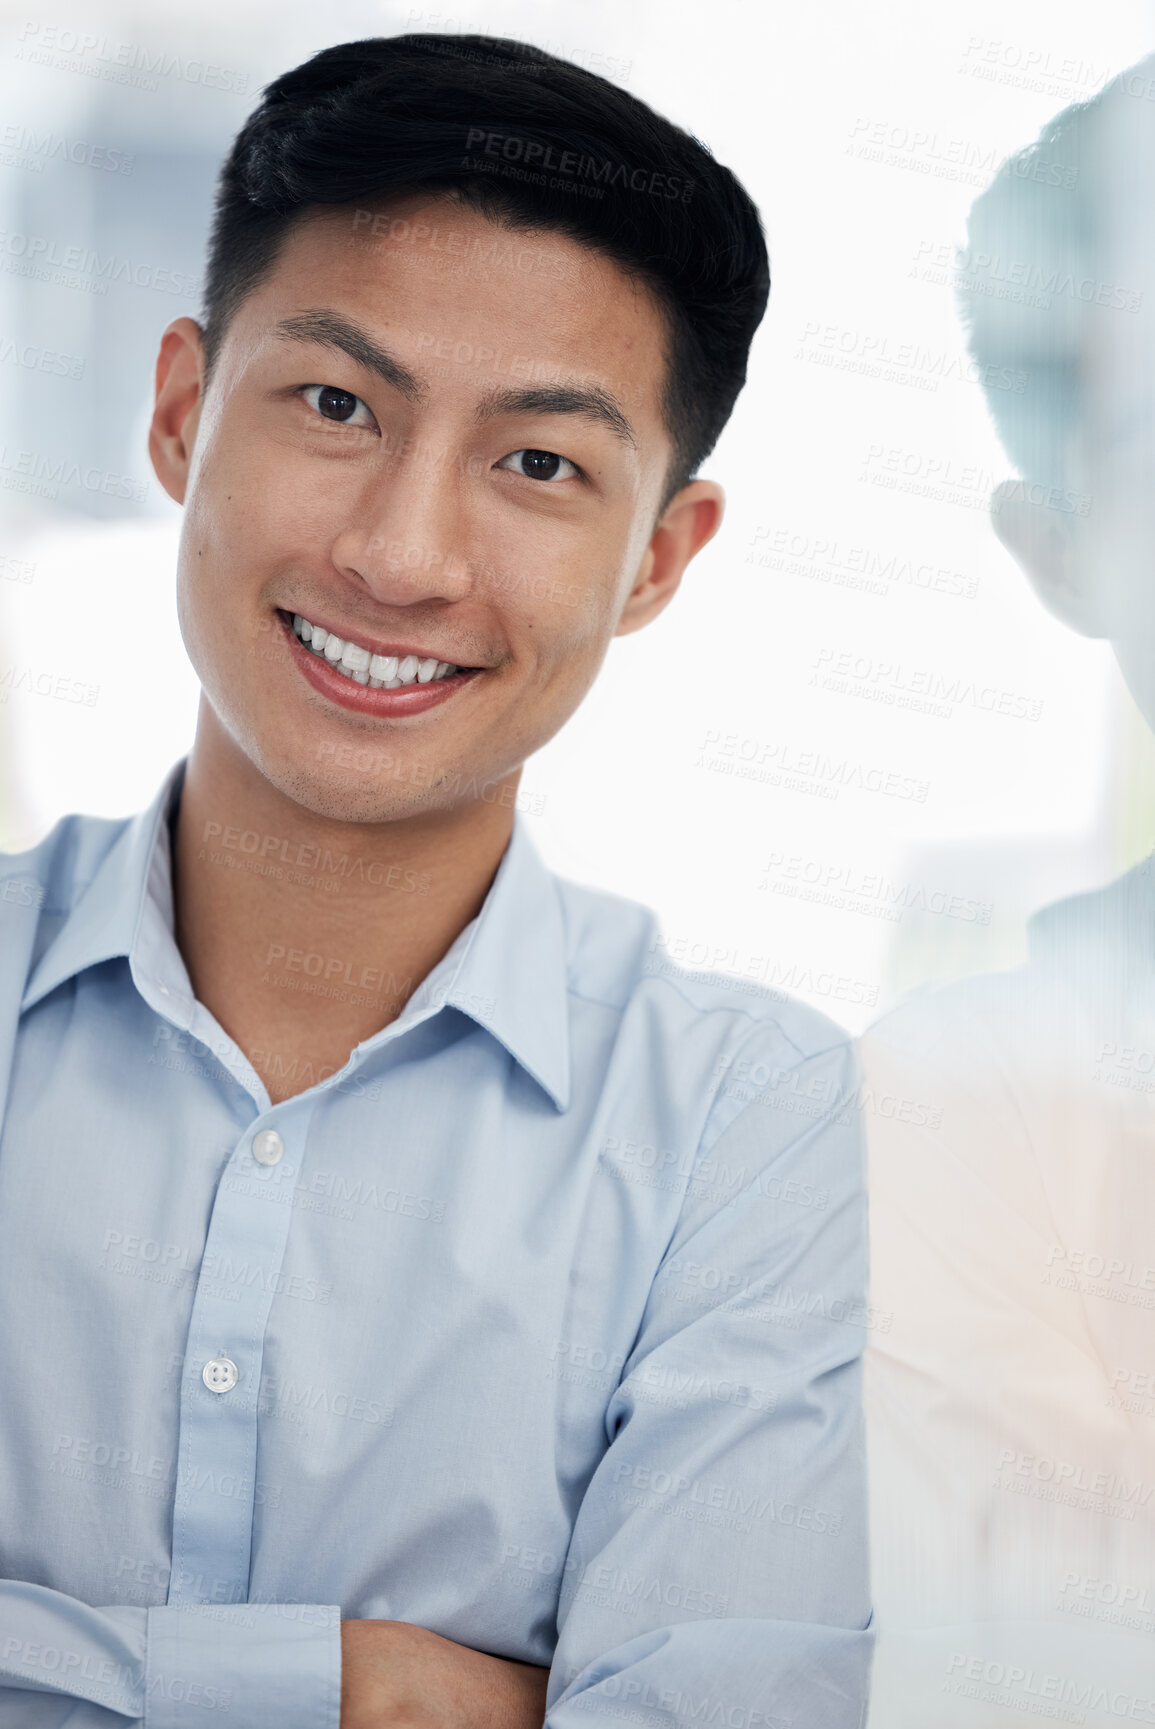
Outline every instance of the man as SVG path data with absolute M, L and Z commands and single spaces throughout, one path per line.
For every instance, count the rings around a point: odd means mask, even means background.
M 838 1030 L 797 1005 L 667 966 L 652 913 L 547 873 L 516 807 L 521 767 L 582 701 L 612 640 L 656 618 L 721 519 L 721 489 L 693 476 L 730 414 L 769 285 L 758 215 L 735 179 L 692 139 L 604 80 L 511 41 L 405 37 L 331 47 L 270 85 L 223 167 L 201 325 L 180 317 L 162 335 L 150 445 L 157 476 L 186 510 L 177 578 L 181 630 L 204 690 L 195 742 L 144 815 L 128 822 L 72 817 L 2 872 L 4 1137 L 0 1141 L 0 1672 L 0 1723 L 177 1726 L 224 1706 L 246 1729 L 635 1721 L 853 1726 L 861 1722 L 868 1646 L 858 1394 L 864 1225 L 852 1075 Z
M 918 993 L 868 1034 L 862 1058 L 869 1082 L 922 1102 L 921 1123 L 892 1121 L 870 1133 L 872 1303 L 892 1318 L 867 1355 L 875 1572 L 880 1638 L 871 1717 L 879 1729 L 1008 1725 L 1030 1714 L 1086 1723 L 1155 1722 L 1155 1382 L 1151 1328 L 1155 1300 L 1155 905 L 1150 859 L 1113 884 L 1044 909 L 1031 919 L 1026 966 Z M 1023 393 L 990 392 L 991 410 L 1020 475 L 995 491 L 993 524 L 1051 612 L 1086 635 L 1107 638 L 1145 720 L 1155 724 L 1155 630 L 1150 573 L 1155 537 L 1155 276 L 1150 215 L 1155 184 L 1155 60 L 1122 72 L 1094 101 L 1066 110 L 1003 169 L 972 210 L 959 284 L 974 354 L 991 378 L 1008 365 L 1025 375 Z

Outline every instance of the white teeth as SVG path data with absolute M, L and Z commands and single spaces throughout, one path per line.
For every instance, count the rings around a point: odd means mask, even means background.
M 312 650 L 357 684 L 375 689 L 398 689 L 418 683 L 426 683 L 448 676 L 457 670 L 453 663 L 440 661 L 435 657 L 408 655 L 403 658 L 376 654 L 361 646 L 343 639 L 297 614 L 292 614 L 294 631 Z

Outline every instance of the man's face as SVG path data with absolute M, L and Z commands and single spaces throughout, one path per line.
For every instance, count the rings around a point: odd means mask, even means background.
M 1068 422 L 1061 477 L 1055 484 L 1007 482 L 996 495 L 995 529 L 1030 576 L 1039 595 L 1052 612 L 1085 635 L 1109 640 L 1127 685 L 1149 726 L 1155 729 L 1155 583 L 1152 579 L 1155 525 L 1155 324 L 1145 292 L 1136 311 L 1096 306 L 1081 308 L 1078 411 Z M 1113 275 L 1106 258 L 1098 264 L 1106 282 L 1149 282 L 1136 266 Z M 1068 410 L 1057 400 L 1054 411 L 1061 423 Z
M 1148 105 L 1123 96 L 1108 99 L 1086 135 L 1084 164 L 1063 233 L 1081 235 L 1087 246 L 1074 273 L 1061 253 L 1055 255 L 1047 229 L 1035 261 L 1042 276 L 1060 263 L 1070 299 L 1060 292 L 1046 309 L 1051 328 L 1040 331 L 1044 351 L 1054 344 L 1055 372 L 1032 386 L 1064 435 L 1061 467 L 1053 480 L 1030 486 L 1010 482 L 996 493 L 996 531 L 1026 570 L 1049 610 L 1084 634 L 1109 640 L 1127 685 L 1149 726 L 1155 731 L 1155 324 L 1155 236 L 1150 215 L 1155 197 L 1155 131 Z M 1012 237 L 1014 256 L 1031 258 L 1039 239 L 1026 222 Z M 1071 413 L 1068 373 L 1077 378 L 1077 411 Z M 1014 504 L 1014 493 L 1034 492 L 1036 504 Z M 1023 353 L 1031 350 L 1029 323 L 1022 323 Z
M 1079 524 L 1078 577 L 1084 592 L 1094 598 L 1097 632 L 1109 638 L 1125 679 L 1149 726 L 1155 727 L 1155 584 L 1152 580 L 1155 526 L 1155 321 L 1150 299 L 1151 257 L 1139 261 L 1133 254 L 1118 281 L 1148 285 L 1136 313 L 1095 307 L 1084 315 L 1088 333 L 1082 359 L 1084 406 L 1074 441 L 1076 465 L 1091 507 Z
M 358 213 L 352 206 L 311 212 L 285 240 L 273 272 L 241 305 L 227 329 L 207 395 L 192 404 L 181 433 L 192 454 L 186 473 L 160 476 L 186 506 L 177 580 L 181 628 L 211 715 L 267 780 L 308 810 L 329 818 L 369 821 L 404 818 L 506 777 L 562 726 L 589 688 L 613 636 L 642 624 L 659 606 L 634 589 L 645 570 L 672 447 L 659 411 L 666 366 L 666 322 L 646 292 L 598 254 L 552 232 L 509 231 L 447 198 L 410 197 Z M 407 655 L 467 670 L 396 689 L 353 681 L 293 632 L 294 615 L 373 655 L 366 675 L 405 676 Z

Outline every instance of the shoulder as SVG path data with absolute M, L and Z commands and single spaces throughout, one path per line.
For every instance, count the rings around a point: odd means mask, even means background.
M 1042 907 L 1027 923 L 1027 960 L 1013 968 L 918 988 L 878 1019 L 861 1040 L 863 1049 L 901 1051 L 926 1062 L 945 1061 L 961 1067 L 982 1046 L 1000 1063 L 1008 1050 L 1045 1048 L 1057 1054 L 1089 1027 L 1124 1012 L 1135 989 L 1150 987 L 1155 968 L 1155 878 L 1148 860 L 1112 883 Z
M 655 1038 L 673 1040 L 688 1058 L 694 1045 L 712 1049 L 749 1047 L 787 1067 L 831 1050 L 846 1051 L 850 1036 L 834 1020 L 785 992 L 771 988 L 755 979 L 689 964 L 686 946 L 670 939 L 653 909 L 630 898 L 555 876 L 566 928 L 568 989 L 573 1002 L 599 1005 L 635 1024 L 648 1023 Z
M 36 845 L 18 852 L 0 852 L 0 952 L 6 957 L 2 975 L 12 981 L 14 964 L 20 985 L 72 912 L 132 819 L 112 819 L 73 813 L 60 819 Z
M 68 913 L 130 822 L 130 818 L 112 819 L 80 814 L 63 815 L 38 843 L 20 852 L 0 852 L 0 914 L 9 906 L 38 906 L 48 913 Z
M 1056 903 L 1035 914 L 1028 926 L 1030 969 L 1053 982 L 1052 988 L 1063 989 L 1101 1008 L 1120 1003 L 1137 990 L 1147 994 L 1155 967 L 1155 859 L 1147 858 L 1114 882 Z

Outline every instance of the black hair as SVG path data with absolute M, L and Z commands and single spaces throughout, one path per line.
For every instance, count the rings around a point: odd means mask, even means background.
M 506 228 L 550 230 L 595 249 L 646 286 L 666 315 L 669 335 L 662 412 L 674 448 L 662 507 L 712 451 L 745 381 L 748 350 L 769 296 L 769 264 L 757 209 L 737 179 L 703 144 L 609 80 L 526 43 L 481 35 L 404 35 L 371 38 L 329 47 L 267 85 L 221 169 L 210 238 L 202 322 L 210 375 L 227 326 L 241 302 L 273 269 L 282 240 L 309 209 L 419 191 L 451 193 Z

